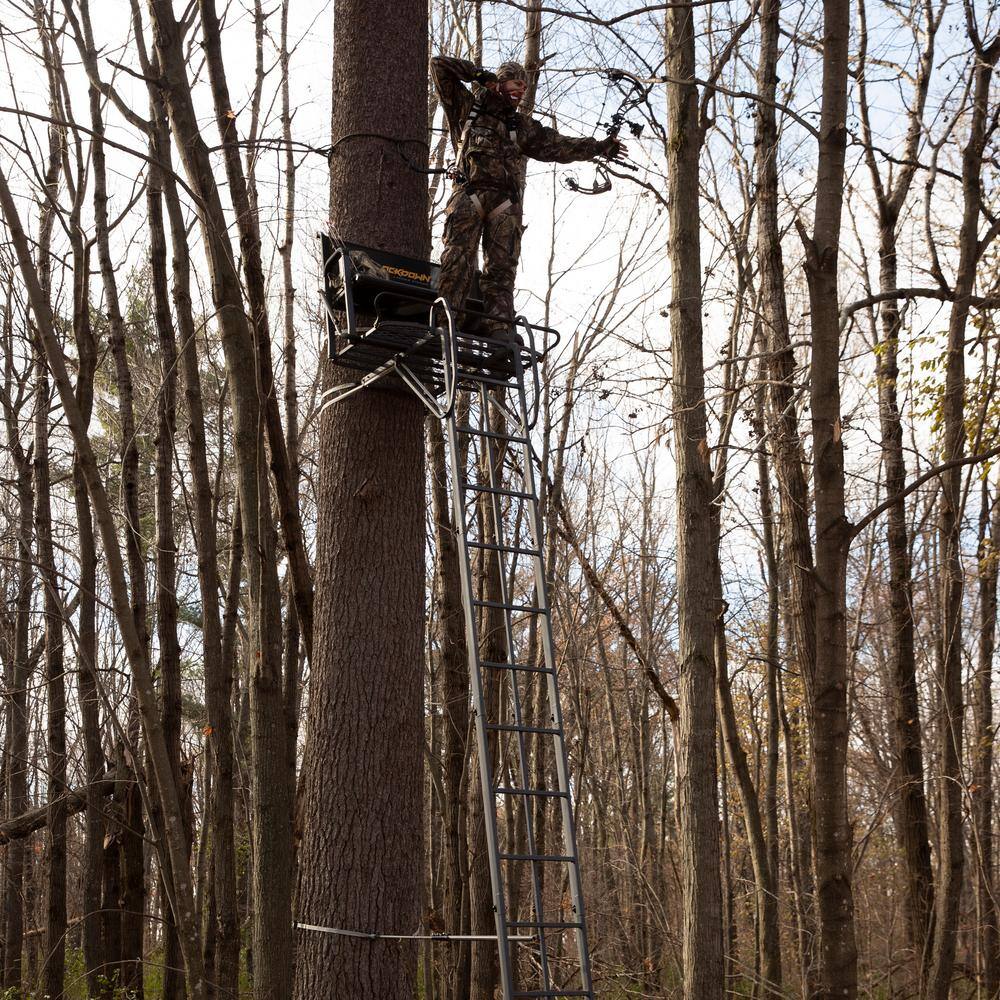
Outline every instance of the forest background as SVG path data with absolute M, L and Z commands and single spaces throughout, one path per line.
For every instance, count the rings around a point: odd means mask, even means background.
M 995 821 L 998 381 L 998 9 L 972 0 L 652 4 L 438 0 L 424 3 L 0 0 L 0 402 L 4 426 L 0 454 L 2 990 L 12 997 L 494 997 L 494 944 L 336 946 L 293 931 L 293 920 L 353 919 L 356 929 L 492 932 L 465 664 L 439 428 L 393 396 L 357 397 L 346 411 L 322 407 L 328 371 L 317 232 L 373 233 L 391 249 L 438 248 L 447 184 L 436 169 L 450 158 L 442 114 L 427 84 L 427 56 L 443 51 L 489 66 L 524 57 L 535 116 L 569 134 L 599 134 L 625 95 L 639 95 L 629 147 L 639 171 L 616 170 L 612 195 L 573 194 L 567 174 L 588 185 L 592 168 L 530 163 L 518 308 L 563 331 L 562 347 L 545 361 L 537 438 L 557 649 L 596 987 L 602 997 L 1000 997 Z M 359 824 L 338 823 L 359 773 L 372 788 Z M 347 516 L 371 478 L 389 516 Z M 364 129 L 409 139 L 341 144 L 343 135 Z M 360 677 L 359 712 L 336 686 L 341 676 Z

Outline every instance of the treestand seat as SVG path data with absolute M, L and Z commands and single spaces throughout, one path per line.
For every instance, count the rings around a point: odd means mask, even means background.
M 435 308 L 440 265 L 322 236 L 324 264 L 324 298 L 327 311 L 330 359 L 340 366 L 367 373 L 376 372 L 396 359 L 436 397 L 446 393 L 448 380 L 445 375 L 446 339 L 450 344 L 455 383 L 462 388 L 472 388 L 486 381 L 504 385 L 515 373 L 515 349 L 523 369 L 532 369 L 558 340 L 558 332 L 545 328 L 532 328 L 553 337 L 548 345 L 526 344 L 513 332 L 506 343 L 483 332 L 484 313 L 477 273 L 471 294 L 460 316 L 449 314 L 440 304 Z M 399 383 L 398 373 L 388 372 L 387 377 Z

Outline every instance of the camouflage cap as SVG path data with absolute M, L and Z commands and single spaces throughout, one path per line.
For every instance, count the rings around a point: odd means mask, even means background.
M 527 75 L 525 69 L 519 62 L 513 61 L 506 61 L 499 66 L 496 71 L 496 75 L 500 83 L 510 80 L 516 80 L 527 81 Z

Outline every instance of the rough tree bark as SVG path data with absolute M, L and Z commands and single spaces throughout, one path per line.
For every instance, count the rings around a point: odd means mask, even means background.
M 827 1000 L 857 996 L 857 948 L 855 938 L 852 884 L 852 833 L 847 804 L 847 678 L 846 573 L 851 531 L 845 512 L 845 485 L 840 398 L 840 334 L 837 277 L 844 185 L 850 4 L 844 0 L 824 0 L 822 97 L 818 141 L 817 182 L 812 236 L 799 227 L 805 245 L 813 346 L 810 373 L 810 396 L 813 442 L 816 543 L 815 672 L 806 680 L 813 750 L 810 767 L 814 862 L 819 918 L 820 942 L 817 997 Z
M 353 930 L 408 933 L 418 926 L 422 848 L 422 712 L 425 494 L 421 406 L 409 395 L 375 389 L 359 394 L 326 410 L 321 431 L 315 634 L 308 712 L 298 904 L 299 921 Z M 420 0 L 335 0 L 334 67 L 330 206 L 335 236 L 423 258 L 429 251 L 426 177 L 406 164 L 426 162 L 428 10 Z M 410 1000 L 415 990 L 417 949 L 412 945 L 374 942 L 304 931 L 299 933 L 294 996 L 300 1000 L 352 996 Z M 381 183 L 369 183 L 374 171 Z
M 716 760 L 716 718 L 714 640 L 717 609 L 710 560 L 705 558 L 712 545 L 711 506 L 714 497 L 708 445 L 704 382 L 699 205 L 699 155 L 703 138 L 695 79 L 695 27 L 692 7 L 675 7 L 666 13 L 668 141 L 669 252 L 672 280 L 669 313 L 672 345 L 674 434 L 677 486 L 677 569 L 680 715 L 678 747 L 678 788 L 683 909 L 683 979 L 685 996 L 702 1000 L 722 998 L 724 989 L 722 907 L 719 861 L 720 836 Z

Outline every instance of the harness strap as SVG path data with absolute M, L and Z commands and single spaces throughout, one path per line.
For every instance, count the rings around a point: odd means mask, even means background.
M 481 201 L 477 193 L 471 193 L 469 197 L 475 209 L 484 223 L 490 221 L 512 208 L 514 203 L 511 198 L 507 198 L 491 211 L 487 212 Z
M 454 159 L 454 165 L 449 171 L 449 177 L 460 183 L 467 184 L 469 179 L 461 172 L 469 138 L 474 124 L 481 116 L 494 119 L 502 126 L 506 126 L 511 143 L 517 146 L 517 116 L 513 112 L 503 117 L 485 109 L 481 100 L 476 98 L 464 123 Z M 477 195 L 471 194 L 471 198 L 478 214 L 484 222 L 491 220 L 512 207 L 518 195 L 510 198 L 495 208 L 492 212 L 486 213 Z
M 460 170 L 466 147 L 471 130 L 474 123 L 482 111 L 482 107 L 479 101 L 475 101 L 463 126 L 463 130 L 456 151 L 455 159 L 456 169 Z

